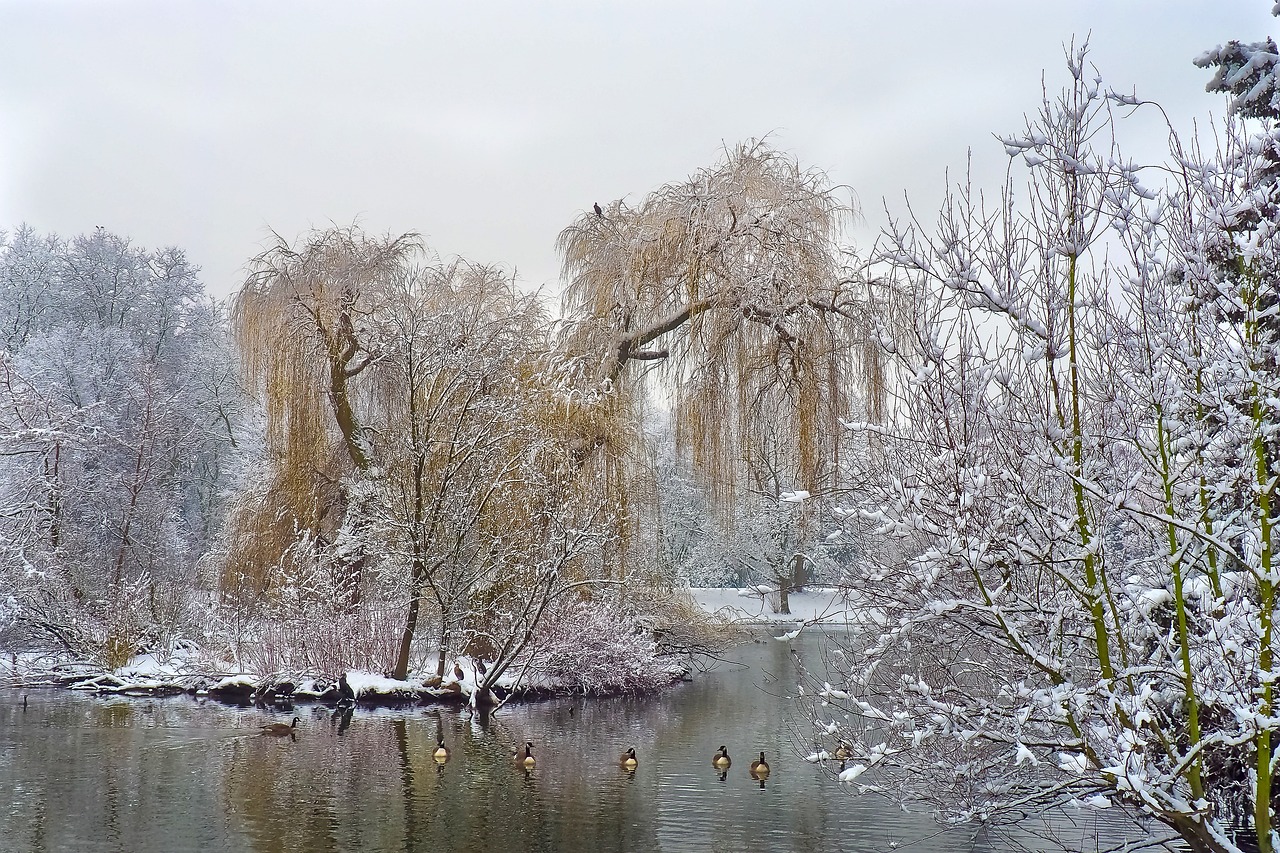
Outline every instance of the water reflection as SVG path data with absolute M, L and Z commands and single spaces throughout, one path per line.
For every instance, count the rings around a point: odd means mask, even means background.
M 188 700 L 99 700 L 58 691 L 34 693 L 25 712 L 18 693 L 0 693 L 0 789 L 12 792 L 7 810 L 0 812 L 0 839 L 16 851 L 251 851 L 269 853 L 345 851 L 619 851 L 755 849 L 770 851 L 877 851 L 929 837 L 922 850 L 1008 850 L 1008 840 L 967 829 L 938 836 L 935 824 L 881 799 L 853 796 L 818 768 L 795 757 L 802 725 L 777 693 L 796 680 L 786 643 L 771 642 L 746 646 L 736 654 L 749 668 L 727 667 L 656 698 L 566 701 L 507 708 L 487 719 L 447 710 L 369 711 L 299 705 L 289 716 Z M 739 756 L 770 755 L 768 773 L 753 772 L 745 758 L 720 769 L 709 762 L 720 743 Z M 261 737 L 259 726 L 290 721 L 301 718 L 293 737 Z M 634 745 L 638 765 L 622 767 L 619 754 Z M 516 760 L 529 743 L 534 767 Z M 1088 839 L 1097 828 L 1083 825 L 1077 834 Z

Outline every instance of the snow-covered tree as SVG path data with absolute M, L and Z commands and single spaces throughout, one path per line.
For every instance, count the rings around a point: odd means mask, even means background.
M 144 635 L 171 632 L 181 623 L 195 582 L 195 565 L 216 527 L 222 460 L 234 438 L 237 395 L 220 309 L 203 295 L 196 271 L 176 248 L 149 252 L 102 230 L 68 241 L 22 228 L 0 247 L 0 288 L 5 298 L 1 432 L 5 447 L 3 487 L 6 510 L 0 529 L 6 571 L 20 593 L 19 626 L 57 640 L 71 652 L 118 664 L 135 653 Z
M 996 204 L 965 185 L 949 198 L 934 228 L 894 221 L 880 255 L 886 272 L 916 294 L 913 346 L 896 351 L 902 382 L 885 429 L 876 429 L 893 476 L 875 477 L 862 513 L 899 541 L 898 559 L 872 561 L 859 582 L 870 622 L 864 640 L 841 650 L 821 676 L 814 722 L 857 753 L 841 779 L 931 803 L 952 819 L 974 819 L 1071 802 L 1097 808 L 1116 801 L 1166 824 L 1196 850 L 1231 850 L 1275 847 L 1271 733 L 1274 728 L 1275 496 L 1280 389 L 1270 325 L 1276 302 L 1277 210 L 1262 144 L 1273 132 L 1268 120 L 1259 135 L 1232 124 L 1209 157 L 1174 143 L 1167 184 L 1147 186 L 1141 171 L 1112 146 L 1112 109 L 1139 106 L 1132 96 L 1108 95 L 1086 65 L 1084 49 L 1068 55 L 1072 85 L 1004 143 L 1011 160 L 1010 182 Z M 1026 167 L 1028 193 L 1015 194 L 1012 174 Z
M 784 593 L 813 545 L 813 501 L 778 506 L 783 494 L 822 494 L 840 487 L 843 444 L 838 421 L 851 415 L 855 387 L 873 418 L 880 416 L 885 371 L 877 341 L 882 330 L 893 328 L 891 293 L 854 273 L 853 256 L 840 241 L 844 221 L 853 213 L 822 173 L 802 168 L 794 159 L 755 139 L 728 150 L 718 164 L 645 195 L 634 207 L 620 200 L 579 218 L 558 238 L 567 282 L 559 356 L 585 404 L 601 413 L 581 443 L 585 461 L 649 459 L 636 446 L 643 433 L 633 425 L 642 421 L 641 403 L 656 385 L 672 404 L 674 455 L 665 465 L 689 482 L 671 508 L 684 506 L 693 494 L 708 510 L 706 519 L 669 519 L 656 527 L 691 544 L 739 539 L 750 529 L 772 544 L 773 558 L 745 573 L 764 572 Z M 685 536 L 694 525 L 708 535 Z
M 450 655 L 489 659 L 488 682 L 476 685 L 480 695 L 521 657 L 550 604 L 615 572 L 604 560 L 615 510 L 593 481 L 579 476 L 572 405 L 548 367 L 548 320 L 535 296 L 521 295 L 499 270 L 459 261 L 441 262 L 426 254 L 414 237 L 371 238 L 349 228 L 309 234 L 296 248 L 282 243 L 259 260 L 259 268 L 236 300 L 234 315 L 248 370 L 265 398 L 269 479 L 265 488 L 244 495 L 233 523 L 224 576 L 238 606 L 266 604 L 271 611 L 306 578 L 300 606 L 330 606 L 334 621 L 371 609 L 403 614 L 395 651 L 377 665 L 405 677 L 421 628 L 432 623 L 437 674 L 443 675 Z M 359 625 L 386 624 L 357 618 Z

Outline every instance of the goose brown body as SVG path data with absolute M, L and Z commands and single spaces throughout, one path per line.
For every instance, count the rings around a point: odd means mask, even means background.
M 728 769 L 731 765 L 731 759 L 728 753 L 725 745 L 721 745 L 713 756 L 712 765 L 718 769 Z
M 759 761 L 753 761 L 750 766 L 750 774 L 757 779 L 762 779 L 768 776 L 770 772 L 770 768 L 765 759 L 765 753 L 761 751 Z
M 285 736 L 294 734 L 298 724 L 301 718 L 295 716 L 291 724 L 277 723 L 266 724 L 260 727 L 263 735 L 276 736 Z
M 631 747 L 624 753 L 620 756 L 619 763 L 622 768 L 632 770 L 636 768 L 638 764 L 635 747 Z

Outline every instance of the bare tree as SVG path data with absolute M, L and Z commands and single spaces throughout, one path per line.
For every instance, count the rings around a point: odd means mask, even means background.
M 1025 196 L 1009 184 L 994 206 L 968 185 L 949 197 L 935 227 L 897 220 L 888 231 L 882 259 L 918 295 L 913 348 L 900 350 L 904 382 L 890 423 L 878 430 L 891 464 L 886 476 L 867 475 L 872 498 L 860 508 L 900 544 L 893 558 L 868 563 L 859 581 L 867 630 L 815 675 L 822 707 L 813 708 L 820 729 L 854 747 L 841 780 L 927 802 L 952 819 L 985 819 L 1068 803 L 1100 808 L 1119 802 L 1170 827 L 1195 851 L 1274 850 L 1272 775 L 1275 464 L 1278 377 L 1271 361 L 1277 249 L 1274 194 L 1257 141 L 1231 126 L 1214 157 L 1174 147 L 1168 187 L 1152 187 L 1112 145 L 1111 105 L 1137 106 L 1132 96 L 1106 95 L 1079 48 L 1067 56 L 1072 83 L 1004 143 L 1012 164 L 1029 168 Z

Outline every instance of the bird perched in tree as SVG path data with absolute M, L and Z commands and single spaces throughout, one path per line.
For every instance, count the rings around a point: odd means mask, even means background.
M 461 667 L 456 661 L 453 668 L 453 673 L 458 682 L 464 681 L 465 675 L 464 671 Z
M 638 762 L 636 756 L 636 749 L 633 746 L 620 756 L 619 762 L 622 769 L 631 770 L 636 769 Z
M 713 767 L 723 770 L 731 767 L 731 759 L 727 751 L 727 747 L 722 744 L 713 756 L 712 763 Z
M 291 724 L 277 723 L 273 723 L 261 726 L 262 735 L 271 736 L 289 736 L 294 734 L 300 720 L 300 718 L 295 716 Z
M 603 217 L 603 211 L 598 203 L 593 203 L 593 207 L 595 214 L 599 217 Z

